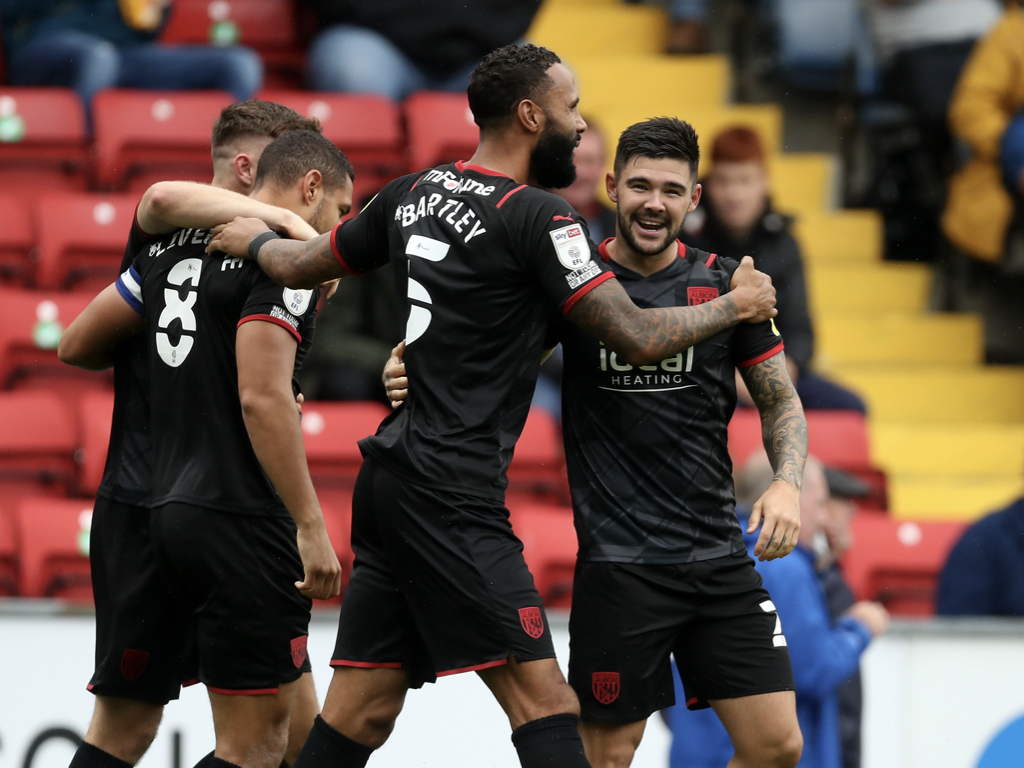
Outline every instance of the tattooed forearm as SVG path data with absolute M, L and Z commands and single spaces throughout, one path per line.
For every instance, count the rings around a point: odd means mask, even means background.
M 260 248 L 257 260 L 262 270 L 277 283 L 295 289 L 310 289 L 335 278 L 349 276 L 333 254 L 330 239 L 332 234 L 328 233 L 307 241 L 301 241 L 282 239 L 270 240 Z
M 659 362 L 739 322 L 741 318 L 736 303 L 729 294 L 697 306 L 641 309 L 634 304 L 617 280 L 612 279 L 605 282 L 584 296 L 570 311 L 567 316 L 570 321 L 600 339 L 622 359 L 632 365 L 644 365 Z
M 741 370 L 741 374 L 761 415 L 763 443 L 774 471 L 776 480 L 784 480 L 798 489 L 801 487 L 804 464 L 807 456 L 807 427 L 802 406 L 785 364 L 785 355 L 781 352 L 766 360 Z

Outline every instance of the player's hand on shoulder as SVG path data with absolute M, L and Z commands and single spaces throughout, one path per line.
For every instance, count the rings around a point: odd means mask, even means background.
M 749 256 L 744 256 L 738 268 L 734 271 L 731 281 L 730 292 L 744 322 L 758 323 L 777 316 L 775 290 L 768 275 L 755 269 L 753 259 Z
M 394 348 L 382 374 L 382 380 L 393 409 L 398 407 L 408 397 L 408 380 L 404 363 L 405 341 L 402 341 Z
M 860 621 L 869 631 L 875 637 L 885 633 L 889 629 L 890 617 L 886 609 L 879 603 L 872 601 L 860 601 L 851 606 L 844 615 Z
M 207 254 L 222 252 L 233 257 L 248 258 L 248 246 L 253 237 L 271 230 L 261 219 L 253 218 L 237 217 L 227 224 L 219 225 L 213 229 L 212 237 L 206 249 Z
M 304 571 L 304 580 L 294 584 L 304 596 L 314 599 L 330 599 L 340 594 L 341 578 L 341 566 L 324 525 L 322 518 L 319 523 L 308 526 L 299 526 L 297 533 L 297 543 Z
M 776 479 L 754 505 L 747 531 L 751 535 L 761 524 L 761 533 L 754 548 L 754 554 L 761 562 L 784 557 L 791 553 L 798 542 L 800 527 L 800 491 L 788 481 Z

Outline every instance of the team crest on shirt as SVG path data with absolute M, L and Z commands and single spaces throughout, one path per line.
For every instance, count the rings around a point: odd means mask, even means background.
M 702 304 L 713 300 L 719 297 L 719 292 L 717 288 L 713 287 L 687 287 L 688 304 L 691 306 Z
M 293 315 L 300 316 L 304 314 L 308 307 L 312 294 L 312 290 L 297 290 L 285 288 L 283 292 L 283 301 L 285 306 Z
M 540 638 L 544 632 L 544 621 L 539 607 L 527 607 L 519 609 L 519 614 L 521 625 L 525 632 L 531 637 L 535 639 Z
M 307 644 L 308 636 L 304 635 L 290 640 L 291 650 L 291 655 L 293 664 L 296 668 L 300 668 L 303 664 L 307 655 Z
M 591 258 L 589 243 L 581 225 L 577 223 L 549 232 L 559 260 L 566 269 L 576 270 L 587 264 Z
M 618 698 L 620 690 L 620 676 L 618 672 L 596 672 L 592 674 L 592 691 L 598 702 L 605 705 L 609 705 Z
M 146 667 L 148 661 L 149 653 L 140 650 L 130 649 L 125 649 L 121 661 L 121 673 L 124 678 L 129 681 L 133 681 L 139 678 L 143 673 Z

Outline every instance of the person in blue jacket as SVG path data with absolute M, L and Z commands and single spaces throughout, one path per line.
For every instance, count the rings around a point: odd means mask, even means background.
M 968 528 L 952 550 L 940 577 L 937 602 L 937 613 L 941 615 L 973 615 L 1024 616 L 1024 498 L 1019 498 L 1006 508 L 989 514 Z
M 858 669 L 859 658 L 874 637 L 887 630 L 888 616 L 882 605 L 867 601 L 858 602 L 834 623 L 830 619 L 825 593 L 815 571 L 816 549 L 823 546 L 828 488 L 822 464 L 809 456 L 801 494 L 801 542 L 788 558 L 754 564 L 771 596 L 781 624 L 776 631 L 790 650 L 796 688 L 797 713 L 804 740 L 804 751 L 797 768 L 841 768 L 837 687 Z M 670 768 L 725 768 L 735 751 L 725 730 L 712 710 L 689 711 L 683 705 L 667 710 L 667 720 L 674 736 L 670 754 Z M 770 469 L 762 456 L 750 461 L 737 480 L 737 509 L 742 521 L 745 515 L 740 504 L 761 486 L 761 482 L 770 482 Z M 755 541 L 747 536 L 748 553 Z M 677 689 L 677 700 L 686 700 Z M 767 467 L 768 481 L 762 479 Z

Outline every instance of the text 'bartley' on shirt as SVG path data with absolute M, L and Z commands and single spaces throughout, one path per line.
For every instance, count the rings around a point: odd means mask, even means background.
M 416 202 L 397 206 L 394 219 L 401 222 L 402 227 L 409 227 L 423 217 L 431 216 L 447 223 L 462 237 L 464 243 L 468 243 L 474 238 L 486 232 L 475 212 L 463 201 L 452 198 L 447 198 L 442 194 L 434 192 L 429 194 L 423 193 Z

